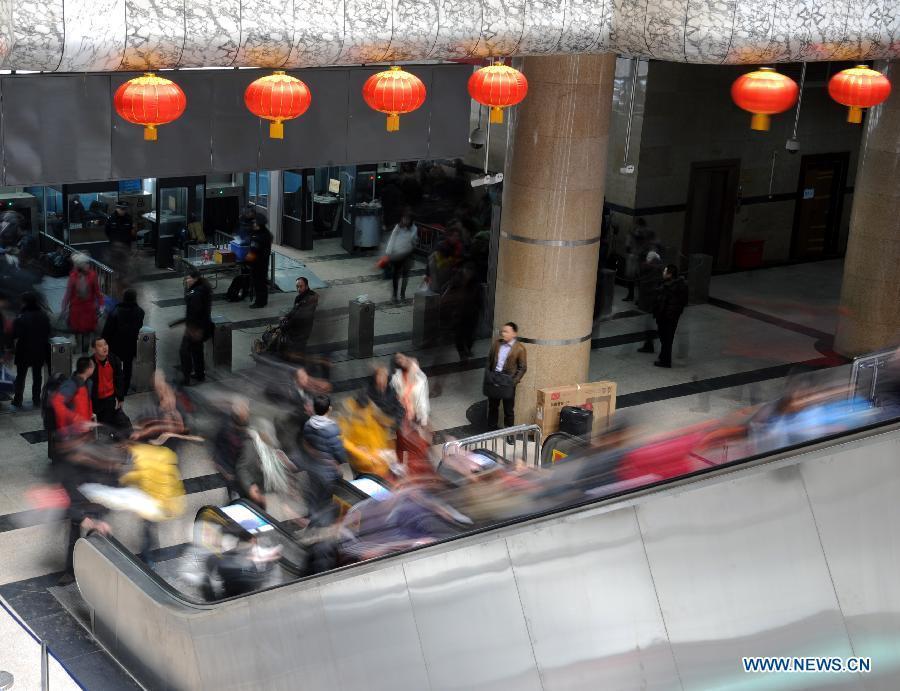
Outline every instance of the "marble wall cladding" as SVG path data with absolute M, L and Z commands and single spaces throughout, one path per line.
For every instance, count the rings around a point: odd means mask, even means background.
M 685 18 L 689 11 L 690 0 L 661 0 L 644 4 L 646 13 L 643 23 L 643 34 L 647 46 L 653 46 L 663 59 L 674 60 L 685 60 Z
M 684 50 L 685 59 L 690 62 L 711 63 L 720 63 L 726 59 L 731 45 L 738 0 L 690 0 L 685 23 Z M 729 32 L 728 26 L 733 27 Z
M 241 0 L 192 0 L 185 3 L 185 30 L 187 38 L 179 67 L 222 66 L 232 66 L 236 59 L 241 42 L 242 18 Z
M 12 45 L 7 57 L 5 66 L 10 69 L 37 70 L 53 71 L 58 68 L 62 56 L 65 30 L 64 25 L 64 0 L 17 0 L 12 6 Z
M 393 0 L 345 0 L 345 14 L 344 39 L 338 62 L 346 64 L 359 64 L 381 62 L 390 49 L 393 30 Z
M 345 0 L 294 0 L 294 40 L 287 66 L 291 68 L 335 64 L 342 50 L 345 18 Z
M 513 55 L 517 53 L 518 45 L 522 37 L 524 27 L 526 0 L 481 0 L 482 8 L 482 15 L 481 36 L 475 51 L 476 55 L 482 57 Z
M 900 4 L 895 0 L 0 0 L 0 64 L 9 69 L 55 71 L 137 70 L 170 67 L 228 66 L 291 67 L 497 56 L 611 52 L 674 61 L 704 63 L 754 63 L 891 58 L 900 57 Z
M 646 55 L 650 50 L 645 38 L 645 27 L 649 0 L 609 0 L 611 4 L 611 19 L 610 48 L 620 53 L 628 55 Z
M 437 39 L 438 28 L 439 0 L 393 0 L 392 43 L 383 59 L 390 61 L 410 61 L 431 53 Z
M 125 49 L 125 0 L 66 0 L 64 21 L 65 31 L 64 51 L 59 67 L 59 71 L 109 71 L 118 69 L 123 60 Z
M 610 44 L 611 4 L 612 0 L 567 0 L 559 48 L 561 52 L 569 52 L 573 53 L 599 51 L 608 48 Z
M 236 66 L 251 67 L 280 68 L 288 62 L 294 37 L 293 24 L 293 0 L 267 0 L 263 2 L 257 0 L 250 2 L 242 2 L 240 19 L 241 33 L 240 45 L 235 62 Z
M 126 0 L 126 43 L 125 54 L 121 69 L 128 70 L 145 70 L 177 66 L 180 61 L 185 42 L 185 21 L 184 0 Z
M 434 58 L 465 58 L 474 54 L 480 38 L 483 15 L 483 7 L 479 4 L 475 6 L 468 0 L 440 0 L 438 8 L 438 29 L 436 41 L 431 53 L 425 57 Z
M 778 0 L 760 0 L 755 4 L 737 2 L 730 46 L 725 62 L 740 63 L 752 63 L 761 62 L 774 28 L 774 17 Z
M 568 4 L 567 0 L 527 0 L 526 4 L 523 33 L 517 51 L 521 55 L 540 55 L 558 53 L 563 32 L 565 16 Z

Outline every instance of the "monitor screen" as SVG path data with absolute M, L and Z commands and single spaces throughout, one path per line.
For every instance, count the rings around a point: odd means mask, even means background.
M 256 534 L 273 530 L 273 526 L 260 516 L 244 505 L 240 504 L 227 505 L 220 510 L 237 523 L 251 534 Z
M 377 482 L 370 478 L 361 477 L 351 481 L 351 484 L 371 498 L 377 501 L 383 501 L 391 496 L 390 490 Z

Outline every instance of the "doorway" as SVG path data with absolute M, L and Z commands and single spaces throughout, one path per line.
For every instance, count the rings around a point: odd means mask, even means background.
M 682 250 L 685 256 L 700 253 L 712 256 L 714 271 L 727 271 L 731 266 L 731 243 L 739 180 L 740 159 L 720 161 L 693 163 L 691 167 Z
M 795 207 L 795 215 L 790 257 L 794 260 L 813 260 L 837 254 L 840 222 L 842 214 L 844 190 L 849 162 L 849 152 L 809 155 L 802 156 Z

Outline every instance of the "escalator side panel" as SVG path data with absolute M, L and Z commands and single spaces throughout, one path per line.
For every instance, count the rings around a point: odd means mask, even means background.
M 733 682 L 742 657 L 819 655 L 847 657 L 853 654 L 840 612 L 797 465 L 743 476 L 735 480 L 701 487 L 637 506 L 637 514 L 653 578 L 682 682 L 686 688 L 725 688 Z
M 329 688 L 354 689 L 431 689 L 420 644 L 415 616 L 408 592 L 403 565 L 393 565 L 377 569 L 369 569 L 359 575 L 325 583 L 320 590 L 328 624 L 327 628 L 341 683 Z
M 814 515 L 834 586 L 855 654 L 863 656 L 873 655 L 873 665 L 877 660 L 879 676 L 887 676 L 883 683 L 867 678 L 867 688 L 895 691 L 900 673 L 900 590 L 897 586 L 900 557 L 898 530 L 900 526 L 900 474 L 896 469 L 900 460 L 900 438 L 895 437 L 870 446 L 848 450 L 845 457 L 831 456 L 801 466 L 801 473 Z M 870 482 L 873 476 L 881 478 L 879 483 Z
M 512 535 L 507 540 L 519 595 L 528 625 L 534 652 L 545 688 L 574 689 L 593 683 L 595 689 L 679 688 L 679 680 L 659 608 L 634 509 L 629 507 L 602 514 L 581 514 L 539 527 L 532 532 Z
M 460 688 L 459 679 L 466 679 L 465 687 L 515 691 L 541 690 L 542 686 L 520 602 L 505 540 L 497 537 L 490 541 L 428 556 L 408 563 L 405 567 L 410 595 L 432 688 Z

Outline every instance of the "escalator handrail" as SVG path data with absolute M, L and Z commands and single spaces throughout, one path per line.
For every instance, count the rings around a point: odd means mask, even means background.
M 445 545 L 451 542 L 526 523 L 544 520 L 549 517 L 569 514 L 613 504 L 626 499 L 630 500 L 665 489 L 740 470 L 770 463 L 802 453 L 868 436 L 873 432 L 886 433 L 900 427 L 900 415 L 852 429 L 723 463 L 713 467 L 705 468 L 674 478 L 664 479 L 645 485 L 617 490 L 607 495 L 590 498 L 562 507 L 557 507 L 483 526 L 426 544 L 339 567 L 323 573 L 310 575 L 264 588 L 250 593 L 208 602 L 197 602 L 187 598 L 155 573 L 113 537 L 91 532 L 86 539 L 113 562 L 115 552 L 121 552 L 124 557 L 142 571 L 177 604 L 193 609 L 208 609 L 237 600 L 291 585 L 341 573 L 360 567 L 402 557 L 418 551 Z

